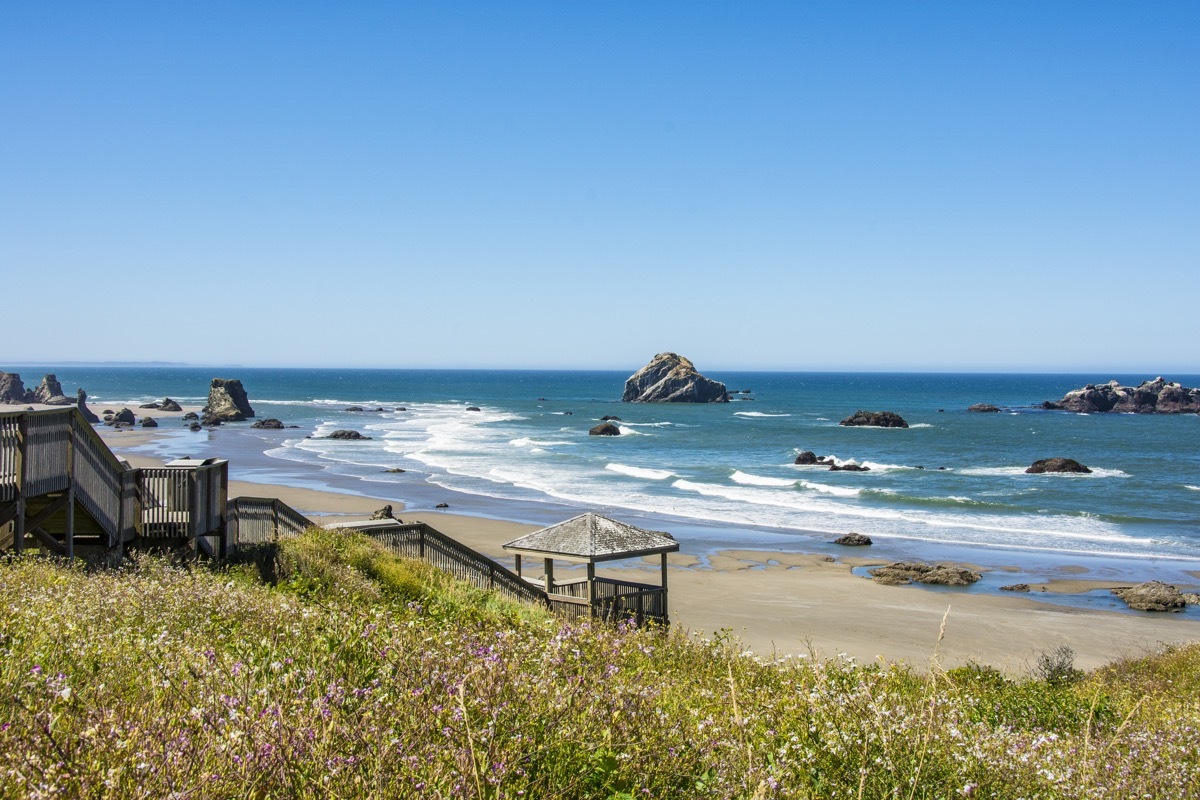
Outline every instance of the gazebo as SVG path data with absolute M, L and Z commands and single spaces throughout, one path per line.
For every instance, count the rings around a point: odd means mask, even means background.
M 556 612 L 569 617 L 591 616 L 606 619 L 633 617 L 640 623 L 647 619 L 668 624 L 667 585 L 667 553 L 679 551 L 679 543 L 667 533 L 646 530 L 593 513 L 585 513 L 504 544 L 504 549 L 515 554 L 515 572 L 524 580 L 542 587 Z M 661 586 L 596 576 L 596 563 L 657 555 L 661 558 Z M 554 560 L 587 564 L 587 578 L 562 581 L 555 580 Z M 543 559 L 543 576 L 539 579 L 526 578 L 522 573 L 523 556 Z

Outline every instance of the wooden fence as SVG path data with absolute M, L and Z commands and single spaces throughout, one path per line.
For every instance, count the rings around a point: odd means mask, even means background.
M 225 555 L 232 555 L 239 547 L 272 542 L 281 537 L 297 535 L 313 526 L 312 522 L 282 501 L 274 498 L 238 497 L 227 502 L 227 546 Z
M 642 625 L 647 619 L 665 623 L 667 619 L 665 609 L 666 592 L 662 586 L 598 577 L 594 581 L 594 616 L 611 621 L 632 618 Z M 554 612 L 571 619 L 587 616 L 591 613 L 589 609 L 587 578 L 555 582 L 548 597 Z
M 226 528 L 226 507 L 228 480 L 228 462 L 219 462 L 194 466 L 169 466 L 139 470 L 138 491 L 141 514 L 141 535 L 145 538 L 177 538 L 190 539 L 207 535 L 220 535 Z

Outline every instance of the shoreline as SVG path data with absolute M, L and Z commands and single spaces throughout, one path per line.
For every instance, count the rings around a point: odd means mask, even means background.
M 854 573 L 865 566 L 890 563 L 892 559 L 847 551 L 815 552 L 806 537 L 782 537 L 776 548 L 731 546 L 714 550 L 681 537 L 682 550 L 668 560 L 672 622 L 699 636 L 727 630 L 758 656 L 850 656 L 862 662 L 882 659 L 923 669 L 934 655 L 943 667 L 981 662 L 1014 674 L 1027 674 L 1041 655 L 1064 645 L 1075 651 L 1077 666 L 1089 669 L 1176 643 L 1200 640 L 1200 621 L 1180 614 L 1151 614 L 1118 610 L 1121 601 L 1108 597 L 1109 610 L 1036 600 L 1038 594 L 1000 595 L 953 588 L 914 586 L 884 587 Z M 277 497 L 318 522 L 363 520 L 382 505 L 390 504 L 401 519 L 425 522 L 505 565 L 512 561 L 500 546 L 543 525 L 480 515 L 407 508 L 388 492 L 388 483 L 365 484 L 361 491 L 348 492 L 317 477 L 288 478 L 283 467 L 274 471 L 282 481 L 231 479 L 229 494 Z M 161 451 L 173 442 L 171 428 L 113 430 L 99 425 L 101 435 L 113 450 L 136 466 L 163 463 L 148 451 Z M 1130 582 L 1091 577 L 1086 567 L 1064 564 L 1059 575 L 1035 584 L 1057 600 Z M 991 567 L 984 577 L 1016 583 L 1021 567 Z M 651 570 L 642 562 L 626 562 L 614 572 Z M 183 412 L 148 412 L 157 418 L 172 419 L 196 409 L 185 406 Z M 220 445 L 206 437 L 203 449 L 219 453 Z M 503 506 L 501 501 L 488 498 L 481 508 Z M 100 414 L 109 404 L 97 403 L 91 406 Z M 228 453 L 233 468 L 238 454 Z M 944 623 L 944 638 L 937 644 Z

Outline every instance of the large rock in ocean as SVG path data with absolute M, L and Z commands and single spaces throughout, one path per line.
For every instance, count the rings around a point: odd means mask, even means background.
M 0 372 L 0 404 L 14 405 L 19 404 L 25 404 L 32 401 L 26 399 L 27 393 L 20 375 L 16 373 Z
M 55 374 L 48 372 L 43 378 L 40 384 L 33 391 L 32 402 L 58 406 L 66 406 L 74 404 L 72 400 L 64 395 L 62 387 Z
M 853 415 L 838 423 L 842 426 L 866 426 L 892 428 L 909 428 L 908 423 L 897 414 L 888 411 L 878 412 L 872 412 L 859 410 Z
M 618 426 L 610 422 L 604 422 L 589 429 L 589 435 L 596 436 L 620 436 L 621 432 Z
M 245 391 L 240 380 L 214 378 L 211 383 L 207 406 L 204 410 L 203 421 L 207 424 L 214 422 L 240 421 L 254 417 L 255 413 L 250 405 Z
M 1080 413 L 1160 413 L 1165 414 L 1200 413 L 1200 388 L 1187 388 L 1178 383 L 1169 382 L 1160 377 L 1134 387 L 1122 386 L 1115 379 L 1104 385 L 1090 385 L 1068 392 L 1060 401 L 1045 401 L 1041 407 L 1048 410 L 1062 410 Z
M 1091 474 L 1092 470 L 1074 459 L 1064 458 L 1050 458 L 1036 461 L 1024 472 L 1028 474 L 1061 473 Z
M 670 352 L 657 354 L 649 363 L 626 380 L 622 402 L 677 402 L 700 403 L 729 402 L 729 397 L 725 384 L 705 378 L 696 369 L 689 359 Z
M 998 413 L 1001 409 L 993 404 L 985 403 L 977 403 L 968 407 L 967 411 L 978 413 Z
M 166 412 L 177 412 L 182 411 L 181 406 L 175 401 L 168 397 L 166 397 L 159 406 L 159 410 Z

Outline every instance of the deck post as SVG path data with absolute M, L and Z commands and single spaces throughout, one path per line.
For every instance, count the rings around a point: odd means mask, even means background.
M 16 516 L 14 520 L 14 550 L 17 555 L 21 555 L 24 550 L 25 537 L 26 533 L 25 529 L 26 515 L 26 502 L 24 497 L 19 495 L 16 501 Z
M 74 541 L 75 523 L 74 519 L 75 505 L 75 489 L 73 479 L 67 489 L 67 504 L 65 512 L 66 516 L 65 548 L 67 558 L 74 558 Z
M 661 573 L 662 609 L 663 623 L 666 625 L 669 619 L 667 597 L 668 599 L 668 577 L 667 566 L 668 564 L 667 553 L 661 553 Z
M 544 589 L 547 594 L 551 594 L 554 585 L 553 566 L 553 559 L 548 557 L 544 559 Z
M 519 553 L 515 555 L 515 571 L 518 577 L 522 577 L 522 557 Z

